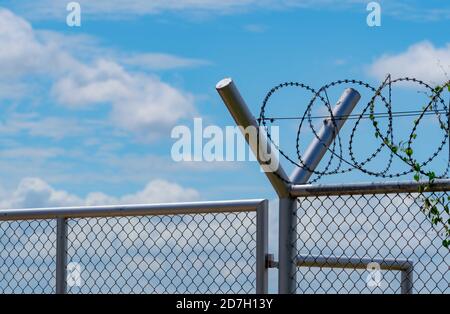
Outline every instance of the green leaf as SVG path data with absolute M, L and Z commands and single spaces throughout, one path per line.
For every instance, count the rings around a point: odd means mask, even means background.
M 427 174 L 427 175 L 430 181 L 431 180 L 435 179 L 436 176 L 434 172 L 432 171 Z
M 415 174 L 414 176 L 414 180 L 418 182 L 420 179 L 420 178 L 419 174 Z
M 420 172 L 420 170 L 421 168 L 419 163 L 415 163 L 414 165 L 414 169 L 416 172 Z
M 437 93 L 440 93 L 443 89 L 443 87 L 438 85 L 438 86 L 435 87 L 433 91 Z
M 410 148 L 407 148 L 405 151 L 406 155 L 410 157 L 411 155 L 412 157 L 413 152 L 414 151 Z
M 436 205 L 432 206 L 430 211 L 431 213 L 431 214 L 435 215 L 439 215 L 439 212 L 436 206 L 434 206 Z M 437 216 L 435 219 L 438 218 Z

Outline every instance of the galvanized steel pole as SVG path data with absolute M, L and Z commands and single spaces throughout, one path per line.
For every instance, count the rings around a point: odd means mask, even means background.
M 296 274 L 297 270 L 296 259 L 297 250 L 296 245 L 296 239 L 297 235 L 296 231 L 297 221 L 297 203 L 296 198 L 279 198 L 279 237 L 278 272 L 279 270 L 278 279 L 278 290 L 280 294 L 288 294 L 295 293 L 296 289 Z
M 412 263 L 411 262 L 410 266 L 401 272 L 401 294 L 413 294 L 413 284 L 414 280 L 413 278 L 414 268 Z
M 56 294 L 65 294 L 67 291 L 67 229 L 67 218 L 57 218 L 57 224 L 56 247 Z
M 323 121 L 324 124 L 316 136 L 312 141 L 303 155 L 303 162 L 306 167 L 299 167 L 295 169 L 290 178 L 290 181 L 294 184 L 302 184 L 306 183 L 313 173 L 308 170 L 315 170 L 315 169 L 325 154 L 345 122 L 347 117 L 352 111 L 362 96 L 354 89 L 349 88 L 344 91 L 332 112 L 333 121 L 331 116 Z
M 256 120 L 248 108 L 247 105 L 233 82 L 231 78 L 226 78 L 217 83 L 216 88 L 224 103 L 238 126 L 242 127 L 241 131 L 249 127 L 252 127 L 258 130 L 259 138 L 258 144 L 251 141 L 243 134 L 261 166 L 267 166 L 267 160 L 271 160 L 271 164 L 276 165 L 276 168 L 271 171 L 266 171 L 265 173 L 279 197 L 289 197 L 289 179 L 279 163 L 278 156 L 273 153 L 271 146 L 264 134 L 259 133 L 259 126 Z M 267 152 L 265 152 L 260 148 L 267 148 Z M 261 156 L 262 153 L 266 156 Z
M 264 199 L 258 206 L 256 210 L 257 214 L 256 221 L 257 225 L 256 226 L 256 294 L 268 294 L 268 269 L 266 265 L 266 259 L 268 252 L 268 201 Z
M 414 265 L 411 260 L 397 259 L 381 259 L 359 258 L 340 256 L 325 256 L 303 255 L 299 255 L 297 258 L 297 267 L 311 267 L 330 268 L 353 269 L 367 269 L 367 266 L 371 263 L 377 263 L 381 270 L 400 271 L 401 273 L 401 280 L 400 284 L 401 290 L 401 294 L 413 294 L 413 279 Z
M 360 98 L 360 94 L 353 89 L 346 89 L 333 109 L 333 118 L 340 117 L 333 122 L 330 117 L 324 121 L 324 124 L 318 134 L 318 138 L 314 138 L 305 153 L 303 162 L 307 167 L 294 169 L 290 179 L 294 184 L 302 184 L 306 183 L 319 163 L 345 122 L 347 117 L 353 110 Z M 279 206 L 279 293 L 286 294 L 295 293 L 297 282 L 296 276 L 297 268 L 297 262 L 296 258 L 297 250 L 297 234 L 296 230 L 297 224 L 297 205 L 296 198 L 291 196 L 290 198 L 286 198 L 280 199 Z

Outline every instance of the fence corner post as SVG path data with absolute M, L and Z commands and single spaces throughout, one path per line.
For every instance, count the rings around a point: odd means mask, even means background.
M 263 200 L 257 208 L 256 227 L 256 291 L 257 294 L 268 294 L 268 269 L 266 261 L 267 256 L 268 252 L 268 200 Z
M 67 231 L 68 231 L 66 218 L 57 218 L 56 237 L 56 294 L 66 294 L 67 290 Z
M 401 294 L 413 294 L 413 284 L 414 280 L 413 277 L 414 271 L 414 267 L 412 263 L 408 263 L 407 267 L 403 270 L 401 272 Z
M 280 294 L 291 294 L 296 292 L 296 286 L 297 282 L 296 278 L 297 266 L 296 259 L 297 251 L 296 240 L 297 233 L 295 232 L 297 221 L 297 206 L 295 198 L 287 197 L 289 198 L 280 198 L 279 203 L 279 277 L 278 288 Z

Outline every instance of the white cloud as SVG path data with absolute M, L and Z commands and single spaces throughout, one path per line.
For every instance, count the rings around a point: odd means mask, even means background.
M 16 190 L 11 193 L 9 197 L 7 196 L 0 201 L 0 208 L 13 208 L 48 207 L 74 205 L 81 205 L 82 201 L 79 197 L 70 194 L 65 191 L 55 190 L 43 180 L 36 178 L 24 178 L 19 184 Z M 4 193 L 2 194 L 6 195 L 8 194 Z
M 99 192 L 94 192 L 87 195 L 85 199 L 63 190 L 58 190 L 54 188 L 42 179 L 30 177 L 22 180 L 14 191 L 10 192 L 0 189 L 0 194 L 2 198 L 0 201 L 0 208 L 29 208 L 46 207 L 69 206 L 96 205 L 131 204 L 148 203 L 175 202 L 194 201 L 200 198 L 199 194 L 195 189 L 189 188 L 185 188 L 177 184 L 162 180 L 154 180 L 149 182 L 144 189 L 133 194 L 129 194 L 119 197 L 112 196 Z
M 64 43 L 64 36 L 43 32 L 36 32 L 27 21 L 4 9 L 0 9 L 0 45 L 3 47 L 0 52 L 0 83 L 7 82 L 17 88 L 9 91 L 0 90 L 0 96 L 7 97 L 13 97 L 12 93 L 24 93 L 23 82 L 33 76 L 46 80 L 50 79 L 53 85 L 51 94 L 62 105 L 77 109 L 106 104 L 111 106 L 111 123 L 125 130 L 134 132 L 140 139 L 154 139 L 170 129 L 178 120 L 190 117 L 194 112 L 193 96 L 162 81 L 157 76 L 143 73 L 129 71 L 120 64 L 104 54 L 94 55 L 90 61 L 81 60 L 68 49 L 73 43 L 68 44 Z M 166 67 L 186 66 L 189 61 L 173 56 L 166 56 L 159 53 L 158 58 L 166 62 Z M 152 55 L 133 56 L 136 63 L 140 59 L 149 61 Z
M 142 54 L 137 54 L 124 58 L 122 62 L 129 65 L 134 65 L 143 68 L 151 70 L 165 70 L 179 68 L 186 68 L 200 66 L 209 64 L 209 62 L 205 60 L 188 58 L 184 58 L 168 54 L 160 53 L 144 53 Z
M 185 188 L 177 184 L 163 180 L 157 179 L 149 182 L 144 188 L 144 189 L 133 194 L 125 195 L 121 197 L 113 197 L 100 192 L 89 193 L 84 201 L 85 205 L 123 204 L 134 204 L 157 203 L 164 203 L 177 202 L 194 201 L 200 198 L 199 194 L 195 189 L 189 188 Z
M 384 79 L 387 74 L 391 74 L 393 78 L 405 77 L 406 76 L 413 77 L 430 83 L 437 84 L 445 82 L 449 79 L 444 72 L 450 73 L 450 42 L 442 47 L 436 47 L 428 41 L 424 41 L 415 44 L 411 46 L 404 52 L 396 54 L 386 54 L 378 58 L 368 67 L 368 74 L 380 80 Z
M 27 114 L 14 114 L 6 116 L 3 122 L 0 119 L 0 134 L 13 135 L 23 132 L 31 136 L 45 137 L 58 140 L 64 138 L 64 137 L 75 136 L 85 133 L 89 127 L 85 120 L 83 124 L 72 118 L 48 117 L 41 117 L 40 115 L 33 113 L 29 113 Z
M 60 103 L 73 108 L 86 107 L 107 103 L 112 104 L 111 118 L 113 123 L 126 130 L 133 131 L 141 139 L 152 139 L 166 133 L 181 119 L 191 116 L 194 111 L 193 96 L 180 91 L 166 83 L 162 82 L 158 77 L 149 75 L 131 73 L 115 62 L 106 60 L 99 60 L 90 66 L 82 64 L 74 69 L 67 75 L 58 80 L 53 87 L 52 93 Z

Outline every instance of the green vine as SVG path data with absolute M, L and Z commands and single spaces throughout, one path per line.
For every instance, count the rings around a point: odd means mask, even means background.
M 375 98 L 370 105 L 371 113 L 369 117 L 376 129 L 375 138 L 381 138 L 386 146 L 405 163 L 411 167 L 416 182 L 421 182 L 421 179 L 425 178 L 424 183 L 420 184 L 418 189 L 419 199 L 422 203 L 421 210 L 428 218 L 434 227 L 441 226 L 443 231 L 439 234 L 443 237 L 442 245 L 448 249 L 450 246 L 450 218 L 449 207 L 450 195 L 446 198 L 443 196 L 436 196 L 433 194 L 425 195 L 424 193 L 431 190 L 431 187 L 436 178 L 435 172 L 422 170 L 419 162 L 413 157 L 414 151 L 410 146 L 411 142 L 407 143 L 400 142 L 397 146 L 388 139 L 382 136 L 377 126 L 378 124 L 373 114 L 375 103 Z M 431 100 L 428 106 L 423 108 L 425 110 L 433 110 L 431 105 L 436 98 L 446 89 L 450 93 L 450 80 L 446 84 L 440 85 L 435 87 L 431 96 Z M 450 126 L 445 126 L 440 120 L 440 128 L 450 133 Z M 416 139 L 418 134 L 412 133 L 411 140 Z M 381 89 L 376 92 L 379 96 Z M 447 219 L 443 217 L 445 211 Z M 415 126 L 418 121 L 414 120 Z

